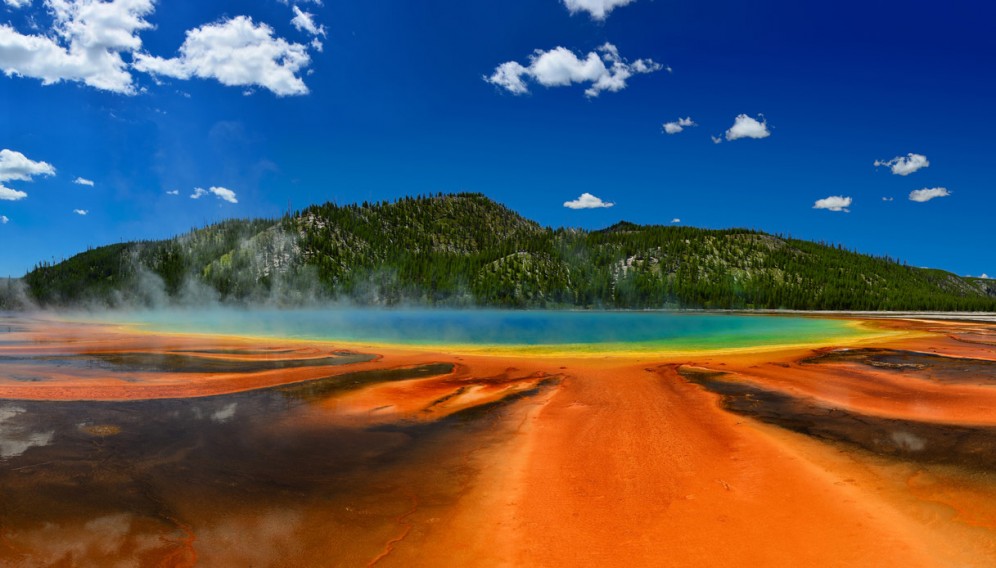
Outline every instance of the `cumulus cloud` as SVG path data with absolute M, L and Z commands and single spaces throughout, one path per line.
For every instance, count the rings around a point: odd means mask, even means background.
M 134 67 L 140 71 L 184 80 L 193 77 L 216 80 L 227 86 L 257 86 L 265 88 L 280 96 L 308 94 L 308 88 L 297 73 L 311 63 L 306 46 L 275 37 L 272 28 L 264 23 L 257 24 L 248 16 L 239 16 L 220 22 L 206 25 L 187 31 L 185 40 L 179 50 L 179 56 L 167 59 L 143 53 L 136 53 Z
M 4 186 L 0 183 L 0 200 L 11 201 L 16 201 L 27 197 L 27 193 L 22 191 L 15 190 Z
M 850 212 L 848 208 L 852 205 L 852 197 L 836 196 L 831 196 L 826 198 L 817 200 L 812 208 L 819 209 L 823 209 L 836 212 Z
M 761 121 L 744 114 L 740 114 L 735 119 L 733 126 L 725 132 L 725 140 L 731 141 L 743 138 L 761 139 L 770 136 L 770 132 L 765 119 L 760 115 Z M 716 142 L 716 138 L 712 139 Z
M 55 175 L 55 168 L 50 164 L 43 161 L 34 161 L 28 158 L 22 153 L 6 149 L 0 150 L 0 182 L 16 180 L 21 181 L 32 181 L 33 178 L 40 175 L 49 176 Z
M 905 176 L 927 167 L 930 165 L 926 156 L 920 154 L 910 153 L 905 157 L 900 156 L 889 160 L 875 160 L 874 166 L 879 167 L 881 166 L 890 167 L 893 174 L 898 175 Z
M 74 184 L 87 186 L 92 187 L 95 185 L 94 181 L 81 177 L 77 177 L 73 182 Z
M 935 188 L 927 188 L 911 191 L 909 195 L 909 200 L 916 202 L 926 202 L 936 198 L 949 196 L 951 193 L 946 188 L 940 187 Z
M 73 212 L 78 215 L 82 216 L 86 216 L 88 214 L 88 210 L 80 209 L 74 209 Z
M 524 94 L 528 92 L 527 80 L 532 80 L 546 87 L 568 86 L 574 84 L 589 83 L 584 95 L 595 98 L 603 91 L 617 92 L 625 88 L 627 80 L 635 74 L 651 73 L 662 69 L 661 65 L 650 59 L 639 59 L 631 63 L 622 58 L 613 44 L 605 43 L 594 52 L 590 52 L 582 59 L 568 49 L 559 46 L 547 51 L 537 50 L 530 56 L 528 67 L 514 61 L 504 62 L 497 67 L 491 76 L 485 76 L 484 80 L 505 89 L 514 94 Z
M 325 26 L 316 24 L 314 20 L 313 14 L 303 11 L 295 5 L 291 7 L 295 15 L 291 22 L 294 27 L 300 31 L 304 31 L 314 36 L 326 36 Z
M 682 222 L 680 218 L 673 218 L 671 221 L 671 223 L 675 223 L 674 224 Z
M 173 196 L 178 196 L 180 192 L 178 191 L 180 190 L 169 190 L 165 192 L 167 193 L 165 194 Z
M 235 204 L 238 203 L 237 197 L 235 192 L 229 189 L 222 187 L 211 187 L 207 189 L 199 188 L 195 188 L 193 192 L 190 196 L 191 199 L 198 199 L 203 196 L 211 194 L 224 201 Z
M 90 0 L 45 0 L 44 4 L 53 18 L 52 28 L 47 35 L 30 35 L 20 33 L 9 24 L 0 24 L 0 67 L 7 76 L 21 76 L 39 79 L 46 85 L 67 81 L 80 82 L 95 88 L 125 94 L 137 93 L 122 53 L 135 53 L 142 47 L 138 32 L 153 27 L 145 18 L 154 11 L 154 0 L 113 0 L 106 2 L 97 2 Z
M 608 208 L 614 206 L 614 203 L 610 202 L 605 202 L 601 199 L 589 193 L 585 192 L 580 195 L 577 199 L 570 201 L 564 202 L 564 207 L 574 209 Z
M 572 15 L 582 10 L 588 12 L 593 19 L 598 20 L 604 20 L 613 9 L 632 3 L 634 0 L 562 0 Z
M 686 127 L 697 126 L 690 117 L 684 117 L 672 122 L 663 123 L 663 129 L 666 134 L 675 134 L 683 131 Z
M 882 197 L 882 201 L 886 202 L 890 202 L 894 201 L 894 198 L 892 197 Z
M 235 192 L 229 189 L 221 187 L 212 187 L 208 190 L 220 199 L 221 199 L 227 202 L 235 204 L 238 203 Z
M 0 224 L 6 224 L 8 223 L 10 219 L 4 215 L 0 215 Z
M 53 176 L 56 172 L 55 168 L 50 164 L 43 161 L 35 161 L 28 158 L 22 153 L 3 148 L 0 152 L 0 200 L 15 201 L 28 197 L 26 192 L 15 190 L 5 186 L 3 182 L 12 181 L 33 181 L 34 177 L 41 176 Z
M 990 277 L 985 273 L 984 273 L 979 277 L 982 279 L 989 279 Z M 5 217 L 4 219 L 6 219 Z M 6 222 L 5 220 L 4 222 Z
M 31 0 L 4 0 L 5 4 L 10 7 L 15 8 L 22 8 L 31 4 Z

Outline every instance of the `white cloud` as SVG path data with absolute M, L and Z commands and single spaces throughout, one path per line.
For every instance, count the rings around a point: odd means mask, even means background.
M 220 199 L 234 204 L 238 203 L 235 192 L 229 189 L 221 187 L 212 187 L 208 190 Z
M 673 218 L 671 221 L 671 223 L 675 224 L 681 222 L 681 219 L 679 218 Z
M 926 156 L 920 154 L 910 153 L 905 157 L 896 157 L 888 161 L 876 160 L 873 165 L 877 167 L 883 166 L 890 167 L 893 174 L 898 175 L 905 176 L 927 167 L 930 165 Z
M 563 0 L 563 2 L 570 12 L 572 14 L 582 11 L 588 12 L 594 20 L 604 20 L 613 9 L 617 7 L 624 6 L 633 2 L 635 0 Z
M 0 215 L 0 224 L 6 224 L 8 223 L 10 219 L 4 215 Z
M 716 136 L 710 136 L 711 139 L 714 144 L 719 144 L 723 141 L 722 137 Z
M 95 184 L 94 181 L 81 177 L 77 177 L 73 182 L 74 184 L 83 185 L 91 187 L 94 187 Z
M 852 203 L 852 197 L 835 196 L 831 196 L 826 198 L 817 200 L 812 208 L 819 209 L 823 209 L 836 212 L 849 212 L 849 208 Z
M 297 73 L 311 62 L 305 45 L 289 42 L 273 35 L 273 29 L 265 23 L 256 24 L 248 16 L 238 16 L 228 20 L 203 26 L 187 31 L 185 40 L 179 50 L 179 56 L 167 59 L 143 53 L 136 54 L 134 68 L 148 73 L 182 79 L 194 77 L 216 80 L 227 86 L 261 86 L 280 96 L 308 94 L 308 88 Z
M 169 190 L 165 192 L 168 195 L 175 196 L 179 195 L 179 190 Z
M 685 127 L 697 126 L 689 116 L 685 118 L 680 118 L 676 121 L 664 123 L 663 126 L 663 130 L 668 134 L 675 134 L 683 131 Z
M 566 48 L 558 46 L 548 51 L 537 50 L 529 57 L 530 61 L 528 67 L 514 61 L 505 62 L 498 66 L 491 76 L 485 76 L 484 80 L 505 89 L 514 94 L 523 94 L 529 91 L 525 80 L 530 79 L 546 87 L 567 86 L 576 83 L 590 83 L 584 94 L 589 97 L 596 97 L 603 91 L 617 92 L 625 88 L 627 80 L 635 74 L 651 73 L 662 69 L 661 65 L 649 59 L 639 59 L 630 63 L 619 56 L 617 48 L 612 43 L 605 43 L 594 52 L 590 52 L 582 59 Z
M 576 200 L 564 202 L 564 207 L 575 209 L 608 208 L 614 206 L 614 203 L 609 202 L 605 202 L 601 199 L 587 192 L 582 194 Z
M 214 195 L 220 199 L 233 204 L 239 203 L 235 192 L 229 189 L 222 187 L 210 187 L 209 189 L 195 188 L 193 193 L 190 196 L 191 199 L 198 199 L 203 196 L 210 194 Z
M 49 176 L 55 175 L 55 169 L 52 165 L 42 161 L 34 161 L 28 158 L 22 153 L 6 149 L 0 150 L 0 182 L 16 180 L 21 181 L 32 181 L 33 178 L 40 175 Z
M 886 202 L 890 202 L 894 201 L 894 198 L 892 197 L 882 197 L 882 201 Z
M 946 188 L 940 187 L 927 189 L 927 188 L 911 191 L 909 195 L 909 200 L 916 202 L 926 202 L 939 197 L 948 197 L 951 193 Z
M 6 187 L 0 184 L 0 200 L 11 201 L 16 201 L 27 197 L 27 193 L 9 188 Z
M 88 210 L 80 209 L 74 209 L 73 212 L 78 215 L 82 216 L 86 216 L 88 214 Z
M 979 277 L 982 279 L 989 279 L 990 277 L 985 273 L 984 273 Z M 6 219 L 5 217 L 4 219 Z M 5 220 L 4 222 L 6 222 Z
M 46 85 L 66 81 L 81 82 L 94 88 L 131 95 L 136 92 L 128 66 L 120 54 L 137 52 L 142 46 L 138 32 L 153 27 L 145 18 L 154 11 L 154 0 L 112 0 L 108 2 L 98 2 L 91 0 L 45 0 L 45 5 L 53 19 L 51 31 L 43 35 L 23 35 L 8 24 L 0 24 L 0 67 L 7 76 L 21 76 L 39 79 Z
M 770 132 L 762 115 L 760 121 L 745 114 L 740 114 L 735 119 L 733 126 L 725 132 L 725 136 L 726 140 L 731 141 L 743 138 L 761 139 L 770 136 Z
M 31 0 L 4 0 L 4 3 L 8 6 L 14 8 L 22 8 L 31 4 Z
M 35 161 L 28 158 L 22 153 L 3 148 L 0 152 L 0 200 L 11 201 L 16 201 L 27 197 L 27 193 L 4 186 L 2 182 L 11 181 L 32 181 L 35 176 L 53 176 L 57 172 L 52 165 L 42 161 Z
M 295 15 L 291 22 L 294 27 L 300 31 L 305 31 L 314 36 L 326 36 L 325 26 L 316 24 L 314 20 L 313 14 L 300 10 L 295 4 L 292 8 Z

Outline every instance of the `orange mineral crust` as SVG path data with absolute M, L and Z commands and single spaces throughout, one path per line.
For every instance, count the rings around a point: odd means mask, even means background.
M 0 441 L 0 565 L 325 566 L 996 566 L 996 382 L 996 326 L 982 323 L 890 320 L 866 322 L 911 334 L 859 343 L 760 351 L 525 357 L 429 349 L 139 333 L 130 329 L 34 320 L 14 323 L 0 341 Z

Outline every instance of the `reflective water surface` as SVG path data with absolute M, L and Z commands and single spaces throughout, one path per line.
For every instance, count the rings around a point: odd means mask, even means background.
M 776 317 L 690 312 L 644 311 L 541 311 L 414 309 L 218 310 L 137 312 L 102 316 L 87 315 L 83 318 L 98 321 L 105 317 L 118 321 L 132 321 L 152 330 L 197 333 L 212 333 L 397 344 L 477 346 L 482 345 L 523 347 L 573 345 L 596 350 L 641 349 L 654 351 L 711 348 L 755 347 L 761 345 L 816 342 L 834 338 L 842 339 L 863 333 L 846 320 L 802 317 Z
M 110 565 L 123 558 L 150 559 L 169 564 L 238 565 L 305 565 L 334 556 L 342 566 L 369 561 L 341 542 L 366 541 L 368 552 L 376 552 L 398 528 L 397 520 L 410 506 L 410 494 L 442 501 L 452 500 L 467 474 L 453 434 L 487 427 L 488 416 L 465 411 L 437 421 L 353 427 L 315 419 L 327 399 L 368 379 L 346 375 L 337 381 L 201 398 L 119 402 L 60 402 L 10 401 L 0 404 L 0 519 L 5 533 L 1 558 L 30 565 L 45 565 L 63 560 L 82 565 Z M 446 368 L 418 367 L 375 380 L 405 380 L 449 372 Z M 403 463 L 431 461 L 437 466 L 404 472 Z M 439 452 L 439 444 L 452 444 L 457 453 Z

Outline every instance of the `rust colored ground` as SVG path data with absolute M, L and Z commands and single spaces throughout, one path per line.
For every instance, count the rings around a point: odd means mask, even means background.
M 356 371 L 450 363 L 454 371 L 440 375 L 366 384 L 319 397 L 300 413 L 270 426 L 275 437 L 291 437 L 331 427 L 367 432 L 392 425 L 435 422 L 505 401 L 486 427 L 459 432 L 412 460 L 381 463 L 369 471 L 371 494 L 363 497 L 367 510 L 383 510 L 391 521 L 364 527 L 362 518 L 340 517 L 345 502 L 313 500 L 281 519 L 270 497 L 219 514 L 203 505 L 210 497 L 173 504 L 184 545 L 135 564 L 237 566 L 253 562 L 252 544 L 219 537 L 218 525 L 252 527 L 266 522 L 286 525 L 279 548 L 269 547 L 255 559 L 260 565 L 507 566 L 996 566 L 996 473 L 968 464 L 917 459 L 916 443 L 930 444 L 953 427 L 969 428 L 985 444 L 996 421 L 996 376 L 955 382 L 933 381 L 924 369 L 880 367 L 856 361 L 814 363 L 811 358 L 832 348 L 751 353 L 569 359 L 500 357 L 379 348 L 375 361 L 244 373 L 129 373 L 127 382 L 111 374 L 63 368 L 42 383 L 11 380 L 10 373 L 32 373 L 30 366 L 0 367 L 0 399 L 55 400 L 197 397 L 294 384 Z M 45 338 L 37 343 L 0 345 L 0 354 L 105 353 L 167 351 L 234 359 L 322 357 L 332 352 L 328 346 L 288 342 L 156 335 L 52 323 L 9 334 L 11 339 Z M 794 416 L 765 419 L 766 401 L 753 393 L 791 403 L 820 419 L 821 410 L 885 424 L 918 423 L 929 434 L 892 440 L 907 453 L 870 450 L 843 435 L 837 438 L 792 427 Z M 910 339 L 881 341 L 870 347 L 996 361 L 996 330 L 993 325 L 951 322 L 891 321 L 877 324 L 929 334 Z M 683 369 L 712 375 L 747 393 L 734 400 L 681 374 Z M 9 521 L 0 531 L 0 559 L 5 542 L 14 551 L 19 528 Z

